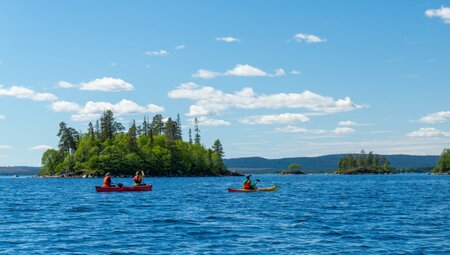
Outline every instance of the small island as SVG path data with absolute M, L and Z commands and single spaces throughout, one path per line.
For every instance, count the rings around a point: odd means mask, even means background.
M 280 174 L 285 175 L 291 174 L 296 175 L 300 175 L 305 174 L 301 169 L 301 165 L 299 164 L 291 164 L 288 166 L 289 170 L 282 170 L 280 173 Z
M 194 122 L 194 138 L 192 138 L 192 132 L 189 128 L 188 141 L 182 140 L 181 122 L 178 114 L 175 121 L 170 118 L 166 120 L 159 114 L 155 115 L 151 122 L 146 119 L 139 125 L 133 120 L 127 132 L 120 122 L 115 121 L 112 111 L 108 110 L 94 124 L 90 123 L 86 133 L 79 132 L 61 121 L 57 135 L 59 139 L 58 149 L 49 149 L 43 154 L 39 176 L 46 177 L 99 177 L 108 172 L 115 176 L 132 177 L 136 171 L 144 171 L 146 176 L 218 176 L 241 175 L 235 172 L 229 171 L 223 162 L 224 151 L 221 142 L 217 139 L 211 148 L 206 148 L 202 145 L 197 118 Z
M 372 151 L 367 154 L 363 149 L 360 154 L 350 154 L 341 158 L 338 164 L 338 169 L 335 174 L 389 174 L 393 173 L 390 167 L 390 162 L 383 156 L 378 155 L 373 153 Z

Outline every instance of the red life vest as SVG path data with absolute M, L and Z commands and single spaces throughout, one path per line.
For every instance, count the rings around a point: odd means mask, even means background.
M 105 176 L 103 183 L 103 186 L 106 187 L 110 187 L 111 185 L 111 180 L 110 176 Z
M 251 182 L 252 181 L 248 179 L 243 183 L 244 189 L 252 189 Z
M 139 175 L 137 175 L 133 178 L 135 182 L 135 185 L 140 185 L 142 181 L 142 177 Z

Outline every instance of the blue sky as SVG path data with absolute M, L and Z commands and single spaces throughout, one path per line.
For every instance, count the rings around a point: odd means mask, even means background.
M 385 154 L 437 154 L 450 145 L 450 104 L 448 98 L 450 91 L 450 2 L 446 1 L 157 1 L 0 1 L 0 165 L 40 165 L 40 158 L 46 148 L 56 147 L 58 125 L 62 120 L 78 130 L 85 131 L 89 122 L 96 119 L 103 110 L 111 109 L 126 128 L 132 119 L 142 121 L 144 117 L 160 113 L 165 117 L 181 115 L 185 137 L 194 117 L 199 118 L 203 144 L 209 147 L 217 137 L 222 141 L 227 158 L 251 156 L 274 158 L 357 152 L 363 149 Z

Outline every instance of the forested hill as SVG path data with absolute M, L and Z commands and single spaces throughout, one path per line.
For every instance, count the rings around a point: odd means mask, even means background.
M 224 159 L 224 162 L 229 169 L 236 170 L 243 172 L 251 172 L 270 173 L 279 172 L 280 170 L 287 169 L 290 164 L 299 164 L 302 166 L 302 170 L 309 172 L 318 172 L 335 171 L 337 167 L 340 158 L 348 154 L 335 154 L 333 155 L 327 155 L 315 157 L 300 157 L 276 159 L 268 159 L 260 157 L 252 157 L 240 158 Z M 416 155 L 385 155 L 386 159 L 391 163 L 391 167 L 398 168 L 418 168 L 435 167 L 439 158 L 437 155 L 422 156 Z
M 0 167 L 0 175 L 35 175 L 39 172 L 40 168 L 41 167 L 36 167 L 18 166 L 12 166 L 10 167 Z

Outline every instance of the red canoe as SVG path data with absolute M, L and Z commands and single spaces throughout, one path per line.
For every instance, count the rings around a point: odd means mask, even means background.
M 97 192 L 127 192 L 132 191 L 136 192 L 143 191 L 152 191 L 152 185 L 144 185 L 140 186 L 131 186 L 113 187 L 109 187 L 95 186 Z

